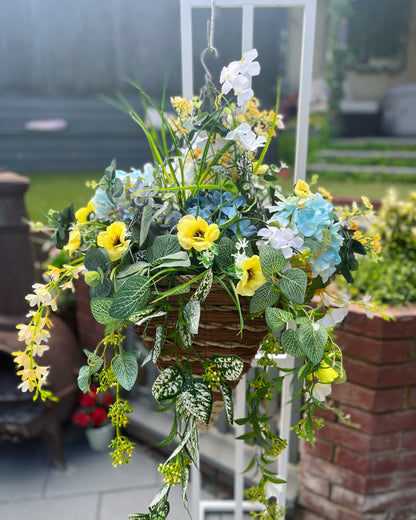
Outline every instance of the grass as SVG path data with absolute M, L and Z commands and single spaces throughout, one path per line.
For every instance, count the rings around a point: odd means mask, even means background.
M 29 175 L 30 185 L 25 197 L 26 207 L 30 220 L 46 222 L 45 214 L 47 214 L 49 209 L 53 209 L 61 211 L 73 202 L 75 210 L 85 205 L 91 197 L 93 193 L 91 189 L 86 187 L 86 182 L 93 180 L 98 181 L 102 176 L 101 172 L 71 172 L 67 173 L 51 173 L 33 174 Z
M 25 197 L 26 207 L 31 220 L 46 222 L 45 216 L 50 208 L 61 211 L 73 201 L 75 210 L 86 205 L 93 193 L 91 189 L 86 187 L 85 182 L 93 180 L 99 181 L 103 173 L 98 172 L 72 173 L 42 174 L 30 174 L 30 186 Z M 384 196 L 388 188 L 393 187 L 397 189 L 400 198 L 407 199 L 409 193 L 416 190 L 416 180 L 412 182 L 400 182 L 393 180 L 384 180 L 379 176 L 370 179 L 366 177 L 361 180 L 358 175 L 351 177 L 339 174 L 326 175 L 322 174 L 319 178 L 319 182 L 313 189 L 318 185 L 323 187 L 335 196 L 342 196 L 357 197 L 364 195 L 373 200 L 379 200 Z M 291 175 L 285 178 L 281 178 L 278 182 L 282 187 L 284 193 L 288 193 L 294 188 Z M 309 176 L 308 181 L 312 180 Z

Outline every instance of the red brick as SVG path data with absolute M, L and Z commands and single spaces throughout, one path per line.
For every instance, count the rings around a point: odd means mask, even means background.
M 374 414 L 348 406 L 342 405 L 340 408 L 342 412 L 351 416 L 352 423 L 360 425 L 360 431 L 373 434 L 377 434 L 404 431 L 411 431 L 416 429 L 416 412 L 413 410 L 404 410 L 396 412 L 383 413 L 379 414 Z
M 412 488 L 413 489 L 403 489 L 390 492 L 367 496 L 364 504 L 363 511 L 374 512 L 385 511 L 392 507 L 403 506 L 411 504 L 415 505 L 416 489 Z
M 366 475 L 365 494 L 371 494 L 389 491 L 389 490 L 393 489 L 393 477 L 391 473 L 390 474 L 370 475 Z
M 340 509 L 338 513 L 337 520 L 362 520 L 363 518 L 361 514 L 359 513 L 354 513 L 353 511 L 344 509 Z
M 414 431 L 408 431 L 403 433 L 402 448 L 405 450 L 416 450 L 416 430 Z
M 369 364 L 360 360 L 347 357 L 344 358 L 344 365 L 349 382 L 357 383 L 370 388 L 385 388 L 402 387 L 416 384 L 416 362 L 410 362 L 403 364 L 395 364 L 378 366 L 374 364 Z
M 342 447 L 337 447 L 335 453 L 335 463 L 362 474 L 366 475 L 370 474 L 372 475 L 376 474 L 393 472 L 403 470 L 410 470 L 416 467 L 416 452 L 410 452 L 399 454 L 395 452 L 387 454 L 370 456 Z
M 354 509 L 356 511 L 362 511 L 365 501 L 365 496 L 359 493 L 357 493 L 340 486 L 334 485 L 331 491 L 331 497 L 330 497 L 332 501 Z
M 348 447 L 359 452 L 370 453 L 382 452 L 396 450 L 399 446 L 401 434 L 397 433 L 391 433 L 379 435 L 371 435 L 358 429 L 339 423 L 326 423 L 324 427 L 317 434 L 318 438 L 324 438 L 329 441 L 336 442 L 336 444 Z
M 408 406 L 411 408 L 416 408 L 416 385 L 409 389 L 408 404 Z
M 366 317 L 365 310 L 355 306 L 350 306 L 348 314 L 342 325 L 342 329 L 361 334 L 365 333 L 366 336 L 378 338 L 414 338 L 416 335 L 416 303 L 407 307 L 395 308 L 390 308 L 386 311 L 397 319 L 394 321 L 385 321 L 379 316 L 374 316 L 372 320 Z
M 398 410 L 402 409 L 405 404 L 406 398 L 406 388 L 402 388 L 382 390 L 375 390 L 364 387 L 360 385 L 349 382 L 339 385 L 333 385 L 332 389 L 331 398 L 339 402 L 349 404 L 357 407 L 363 409 L 376 412 L 380 412 Z
M 326 498 L 318 495 L 308 490 L 303 490 L 303 491 L 300 497 L 300 502 L 302 506 L 320 515 L 320 520 L 338 520 L 338 512 L 339 508 Z
M 333 456 L 334 447 L 333 443 L 328 442 L 324 440 L 317 438 L 313 447 L 309 442 L 304 442 L 304 449 L 308 450 L 321 457 L 328 460 L 332 460 Z
M 305 487 L 316 494 L 321 495 L 325 497 L 329 497 L 329 492 L 330 488 L 328 480 L 321 478 L 316 475 L 308 474 L 310 475 L 304 475 L 302 481 Z
M 369 337 L 365 336 L 366 332 L 362 331 L 358 334 L 340 330 L 336 332 L 337 342 L 346 356 L 357 358 L 376 364 L 399 363 L 410 361 L 413 343 L 413 339 L 409 338 L 401 339 L 385 339 Z
M 300 516 L 299 520 L 322 520 L 322 517 L 310 511 L 304 510 L 302 510 L 299 514 L 298 512 L 298 516 Z
M 340 485 L 357 492 L 365 492 L 366 480 L 365 476 L 352 470 L 324 460 L 309 453 L 304 453 L 302 456 L 302 465 L 307 468 L 309 472 L 323 478 L 328 480 L 334 484 Z
M 325 420 L 325 422 L 330 421 L 336 422 L 337 418 L 337 417 L 335 413 L 331 411 L 326 409 L 316 408 L 314 412 L 314 414 L 318 417 L 323 417 Z
M 396 486 L 398 489 L 410 487 L 415 487 L 416 489 L 416 469 L 413 469 L 413 470 L 401 472 L 396 472 L 395 477 Z M 416 491 L 415 493 L 415 503 L 416 501 Z
M 409 508 L 403 509 L 397 509 L 391 513 L 389 520 L 415 520 L 416 518 L 416 506 L 415 508 L 407 509 Z

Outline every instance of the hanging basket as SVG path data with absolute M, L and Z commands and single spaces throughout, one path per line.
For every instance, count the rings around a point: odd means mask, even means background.
M 166 337 L 161 354 L 156 363 L 159 369 L 162 370 L 173 364 L 189 362 L 192 367 L 193 377 L 200 377 L 205 373 L 198 357 L 209 362 L 212 355 L 235 355 L 240 357 L 244 364 L 240 379 L 250 368 L 266 329 L 264 319 L 260 318 L 249 319 L 249 299 L 245 297 L 239 298 L 244 324 L 242 334 L 240 334 L 240 319 L 238 311 L 230 296 L 219 283 L 214 282 L 210 292 L 205 300 L 201 305 L 201 311 L 198 334 L 193 335 L 192 342 L 195 352 L 183 348 L 176 344 L 172 338 Z M 156 318 L 150 322 L 146 330 L 144 325 L 136 326 L 136 331 L 143 339 L 147 348 L 151 350 L 155 337 L 156 328 L 159 324 Z M 218 390 L 214 390 L 211 417 L 208 425 L 199 422 L 200 432 L 208 429 L 213 423 L 223 408 L 223 402 L 221 394 Z M 174 310 L 169 312 L 167 322 L 167 336 L 173 332 L 178 319 L 178 312 Z M 189 293 L 180 296 L 183 300 L 183 306 L 188 302 L 198 284 L 191 284 Z M 177 309 L 179 296 L 169 297 L 169 305 Z M 178 285 L 188 281 L 190 277 L 177 277 Z M 228 382 L 234 390 L 239 380 Z M 160 290 L 167 290 L 167 285 L 160 286 Z

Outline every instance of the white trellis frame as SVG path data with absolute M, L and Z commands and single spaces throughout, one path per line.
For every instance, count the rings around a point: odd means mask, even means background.
M 316 0 L 216 0 L 215 5 L 219 7 L 242 8 L 242 53 L 246 52 L 253 48 L 253 21 L 254 7 L 299 7 L 303 9 L 303 23 L 300 68 L 299 95 L 294 173 L 294 181 L 305 179 L 306 173 L 310 103 L 316 15 Z M 181 46 L 182 68 L 182 92 L 184 97 L 189 98 L 193 97 L 193 55 L 192 32 L 192 8 L 208 8 L 212 5 L 210 0 L 181 0 Z
M 242 54 L 253 48 L 253 20 L 255 7 L 299 7 L 303 9 L 303 23 L 300 68 L 299 94 L 294 174 L 294 181 L 306 178 L 306 169 L 310 103 L 316 15 L 316 0 L 214 0 L 217 7 L 242 8 L 242 37 L 241 48 Z M 234 484 L 234 500 L 201 500 L 201 480 L 199 471 L 193 471 L 191 484 L 192 496 L 192 520 L 204 520 L 206 512 L 234 512 L 234 520 L 242 520 L 244 511 L 254 509 L 253 504 L 243 500 L 244 477 L 243 473 L 244 443 L 236 440 L 235 445 Z M 210 8 L 213 0 L 181 0 L 181 46 L 182 68 L 182 92 L 184 97 L 189 98 L 193 97 L 193 55 L 192 32 L 192 8 Z M 279 431 L 282 438 L 289 438 L 292 407 L 290 403 L 290 393 L 291 377 L 285 377 L 281 397 L 281 411 Z M 245 376 L 236 389 L 236 397 L 235 416 L 240 417 L 245 416 Z M 277 474 L 286 480 L 288 468 L 288 448 L 278 457 Z M 274 358 L 280 368 L 293 368 L 294 360 L 291 356 L 281 355 Z M 286 490 L 279 498 L 279 502 L 284 508 L 286 501 Z M 236 436 L 243 434 L 243 427 L 236 425 Z

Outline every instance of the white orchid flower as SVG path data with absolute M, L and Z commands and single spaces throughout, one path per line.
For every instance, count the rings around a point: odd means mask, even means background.
M 220 82 L 222 85 L 222 92 L 227 95 L 231 89 L 234 88 L 234 83 L 236 79 L 240 74 L 241 68 L 241 62 L 237 61 L 233 61 L 226 67 L 224 66 L 221 71 L 220 78 Z M 247 79 L 247 84 L 249 83 Z
M 228 140 L 233 140 L 238 142 L 246 149 L 253 152 L 258 148 L 264 146 L 267 141 L 265 137 L 261 136 L 257 136 L 251 129 L 250 125 L 246 123 L 241 123 L 238 127 L 231 131 L 226 134 L 225 139 Z
M 259 230 L 258 235 L 264 238 L 266 242 L 259 242 L 259 245 L 263 244 L 267 244 L 278 250 L 280 250 L 286 259 L 292 258 L 295 250 L 301 250 L 303 243 L 303 238 L 295 235 L 294 231 L 292 229 L 286 228 L 266 227 Z
M 260 66 L 259 62 L 253 62 L 254 59 L 258 57 L 258 53 L 256 49 L 252 49 L 252 50 L 245 53 L 241 62 L 240 69 L 241 74 L 248 76 L 254 76 L 259 75 L 260 71 Z

